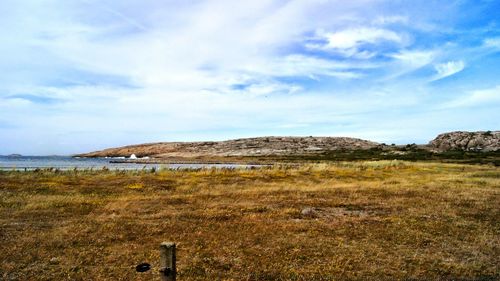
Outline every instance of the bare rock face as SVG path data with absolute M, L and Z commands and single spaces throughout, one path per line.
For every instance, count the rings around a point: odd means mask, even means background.
M 219 157 L 238 156 L 302 155 L 310 155 L 322 153 L 326 151 L 344 150 L 368 149 L 380 146 L 378 143 L 355 138 L 341 137 L 262 137 L 258 138 L 251 138 L 214 142 L 172 142 L 156 143 L 136 145 L 114 148 L 78 155 L 85 157 L 123 156 L 127 157 L 134 153 L 138 157 L 150 156 L 157 158 L 180 157 L 192 157 L 215 156 Z
M 457 132 L 452 132 L 440 134 L 433 140 L 429 144 L 430 147 L 438 151 L 456 150 L 469 151 L 482 151 L 486 152 L 491 151 L 496 151 L 500 150 L 500 131 L 483 131 L 473 132 L 455 131 Z

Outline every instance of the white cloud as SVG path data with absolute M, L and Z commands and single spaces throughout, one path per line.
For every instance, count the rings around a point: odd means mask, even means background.
M 324 35 L 328 39 L 328 43 L 327 47 L 334 48 L 344 49 L 348 49 L 357 47 L 362 44 L 367 43 L 374 43 L 382 41 L 391 41 L 397 43 L 401 43 L 403 39 L 400 35 L 392 31 L 384 29 L 372 28 L 358 28 L 354 29 L 349 29 L 334 33 L 328 33 Z
M 397 44 L 402 44 L 404 40 L 403 36 L 393 31 L 381 28 L 367 27 L 361 27 L 346 29 L 336 32 L 329 32 L 319 31 L 317 37 L 326 41 L 326 43 L 311 43 L 306 46 L 311 49 L 334 50 L 339 52 L 347 56 L 354 56 L 359 55 L 359 58 L 369 58 L 374 55 L 367 55 L 367 51 L 359 51 L 359 48 L 365 44 L 375 44 L 383 42 L 391 42 Z
M 275 134 L 288 131 L 271 131 L 297 123 L 308 135 L 317 132 L 320 126 L 328 136 L 339 130 L 338 122 L 364 124 L 368 127 L 381 124 L 378 113 L 361 115 L 360 111 L 386 112 L 392 108 L 417 105 L 420 97 L 416 90 L 429 81 L 411 75 L 384 84 L 383 77 L 395 78 L 444 59 L 447 50 L 437 50 L 434 46 L 445 46 L 436 32 L 430 38 L 423 34 L 412 37 L 413 28 L 434 21 L 436 12 L 442 15 L 439 1 L 423 5 L 417 13 L 384 0 L 289 0 L 236 1 L 232 0 L 161 1 L 149 0 L 20 1 L 4 0 L 0 8 L 0 37 L 4 39 L 0 45 L 0 96 L 25 97 L 0 101 L 0 120 L 10 120 L 20 129 L 10 135 L 27 132 L 33 136 L 39 135 L 56 137 L 66 133 L 68 142 L 76 124 L 89 134 L 78 134 L 89 143 L 84 150 L 91 148 L 96 139 L 109 135 L 108 145 L 115 141 L 168 140 L 174 138 L 187 140 L 186 131 L 193 136 L 204 130 L 208 139 L 212 130 L 241 130 L 233 135 L 219 134 L 226 139 L 240 134 L 257 135 L 265 129 Z M 452 75 L 455 63 L 435 67 L 441 75 Z M 40 104 L 29 102 L 26 97 L 35 101 L 39 96 L 63 100 L 59 102 Z M 9 143 L 20 147 L 30 147 L 27 140 L 41 137 L 25 137 L 23 141 Z M 129 86 L 105 81 L 100 77 L 115 77 Z M 484 46 L 498 47 L 498 39 L 485 39 Z M 456 52 L 449 57 L 465 57 Z M 416 86 L 409 94 L 407 85 Z M 349 133 L 363 129 L 355 127 Z
M 402 50 L 397 53 L 389 54 L 388 57 L 392 59 L 391 63 L 387 65 L 387 75 L 381 81 L 395 79 L 401 76 L 412 72 L 425 66 L 430 64 L 439 54 L 439 52 L 434 50 Z
M 442 79 L 453 75 L 461 71 L 465 68 L 465 64 L 463 61 L 459 60 L 460 61 L 451 61 L 444 63 L 437 64 L 434 66 L 437 73 L 436 74 L 432 79 L 432 81 L 434 81 Z
M 303 88 L 297 85 L 281 83 L 271 82 L 260 82 L 256 84 L 250 83 L 239 92 L 243 91 L 245 95 L 251 97 L 262 96 L 276 94 L 293 94 L 301 91 Z M 234 92 L 239 90 L 234 89 L 230 89 L 223 92 Z M 219 89 L 216 91 L 221 92 L 221 90 Z
M 394 15 L 390 16 L 380 16 L 376 18 L 373 22 L 373 24 L 378 25 L 385 25 L 401 23 L 402 24 L 406 24 L 409 22 L 409 18 L 406 16 L 397 15 Z
M 411 66 L 413 68 L 418 68 L 426 65 L 430 63 L 435 58 L 436 54 L 434 51 L 424 50 L 404 50 L 398 53 L 390 55 L 393 58 L 405 65 Z
M 241 70 L 258 75 L 271 76 L 298 76 L 313 77 L 319 75 L 335 77 L 343 79 L 349 79 L 361 77 L 357 71 L 379 67 L 376 63 L 362 62 L 344 62 L 303 55 L 289 55 L 281 58 L 268 59 L 265 61 L 253 61 L 241 67 Z
M 495 86 L 497 87 L 486 89 L 476 90 L 469 93 L 465 95 L 459 97 L 443 105 L 444 108 L 470 107 L 485 105 L 497 104 L 497 106 L 500 106 L 500 86 Z
M 166 91 L 181 90 L 199 90 L 207 88 L 224 88 L 233 83 L 238 83 L 242 75 L 251 76 L 244 79 L 268 79 L 277 76 L 296 76 L 311 77 L 324 75 L 341 79 L 353 79 L 361 76 L 357 69 L 368 67 L 356 63 L 346 62 L 339 63 L 334 60 L 298 54 L 279 54 L 281 48 L 303 38 L 304 33 L 323 25 L 331 25 L 335 20 L 329 17 L 320 17 L 314 22 L 309 21 L 309 16 L 329 4 L 324 1 L 291 1 L 286 4 L 281 4 L 276 1 L 260 1 L 244 3 L 236 3 L 232 1 L 201 2 L 194 6 L 178 10 L 174 16 L 168 11 L 159 10 L 158 14 L 164 13 L 164 18 L 175 18 L 175 30 L 161 21 L 150 23 L 147 18 L 139 20 L 118 9 L 87 1 L 85 8 L 93 7 L 111 19 L 112 24 L 102 25 L 89 24 L 88 20 L 59 27 L 55 24 L 48 26 L 44 33 L 50 35 L 38 39 L 33 43 L 34 47 L 45 50 L 54 56 L 66 61 L 68 66 L 91 72 L 115 75 L 126 77 L 136 84 L 143 87 L 165 87 Z M 362 43 L 382 39 L 396 40 L 395 33 L 379 31 L 377 38 L 355 39 Z M 365 51 L 359 52 L 358 57 L 370 58 L 374 54 Z M 351 6 L 342 4 L 342 10 L 332 10 L 332 16 Z M 132 30 L 120 35 L 127 28 Z
M 488 38 L 484 40 L 483 45 L 483 46 L 487 48 L 491 48 L 500 49 L 500 37 L 496 37 L 494 38 Z

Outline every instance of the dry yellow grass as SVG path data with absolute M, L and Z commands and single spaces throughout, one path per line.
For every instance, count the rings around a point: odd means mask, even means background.
M 154 280 L 158 278 L 159 244 L 163 241 L 178 242 L 178 280 L 326 280 L 435 279 L 498 280 L 500 276 L 500 168 L 491 166 L 380 161 L 279 167 L 251 170 L 145 171 L 123 172 L 110 171 L 24 172 L 0 172 L 0 280 Z M 134 266 L 142 262 L 149 262 L 157 268 L 146 273 L 135 273 Z

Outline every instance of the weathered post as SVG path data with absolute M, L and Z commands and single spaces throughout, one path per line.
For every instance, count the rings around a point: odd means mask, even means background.
M 160 248 L 160 272 L 162 281 L 176 281 L 176 244 L 169 242 L 162 242 Z

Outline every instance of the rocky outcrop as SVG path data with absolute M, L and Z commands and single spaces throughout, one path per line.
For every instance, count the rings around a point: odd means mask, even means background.
M 500 151 L 500 131 L 483 131 L 481 132 L 452 132 L 439 135 L 427 145 L 388 146 L 367 140 L 345 137 L 268 137 L 250 138 L 211 142 L 164 142 L 133 145 L 109 149 L 77 155 L 81 157 L 129 157 L 135 154 L 138 158 L 149 157 L 159 159 L 170 159 L 174 158 L 185 159 L 237 157 L 282 156 L 301 156 L 316 155 L 340 150 L 344 151 L 365 150 L 375 148 L 382 149 L 390 154 L 406 154 L 409 146 L 438 152 L 453 150 L 472 151 Z
M 500 150 L 500 131 L 485 131 L 471 132 L 457 131 L 455 132 L 444 133 L 439 135 L 429 143 L 429 147 L 434 150 L 441 151 L 455 150 L 470 151 L 482 151 L 486 152 L 491 151 L 496 151 Z
M 240 139 L 216 142 L 167 142 L 135 145 L 116 148 L 107 149 L 100 151 L 77 155 L 83 157 L 128 157 L 134 153 L 138 157 L 147 156 L 157 158 L 182 157 L 190 158 L 199 157 L 226 157 L 249 156 L 272 156 L 311 155 L 336 150 L 345 150 L 368 149 L 380 146 L 378 143 L 355 138 L 341 137 L 262 137 L 258 138 L 252 138 Z

